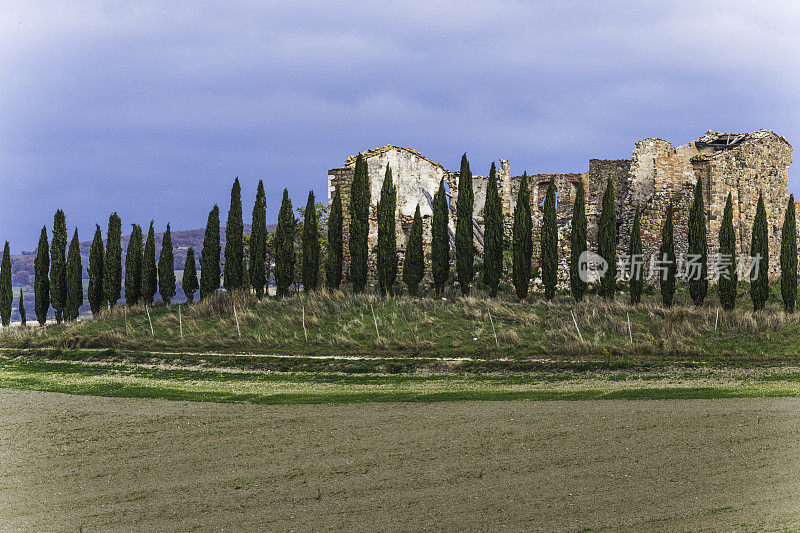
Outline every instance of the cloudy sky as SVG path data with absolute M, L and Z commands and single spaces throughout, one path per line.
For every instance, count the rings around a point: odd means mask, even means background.
M 590 157 L 628 158 L 636 139 L 659 136 L 681 145 L 710 129 L 737 133 L 766 127 L 800 143 L 800 31 L 800 2 L 717 2 L 471 1 L 405 0 L 401 2 L 309 1 L 62 1 L 0 0 L 0 239 L 11 240 L 14 253 L 34 248 L 43 223 L 51 230 L 53 211 L 64 208 L 69 226 L 78 226 L 82 240 L 89 240 L 96 221 L 105 229 L 109 213 L 117 210 L 127 228 L 132 222 L 184 229 L 201 227 L 215 201 L 226 215 L 231 181 L 240 176 L 248 215 L 258 179 L 266 181 L 270 221 L 276 218 L 281 191 L 287 186 L 296 204 L 304 204 L 309 188 L 326 197 L 326 169 L 340 165 L 348 154 L 389 143 L 412 147 L 454 169 L 466 150 L 475 173 L 485 173 L 494 158 L 509 158 L 513 172 L 585 172 Z M 797 164 L 792 166 L 791 192 L 800 192 Z

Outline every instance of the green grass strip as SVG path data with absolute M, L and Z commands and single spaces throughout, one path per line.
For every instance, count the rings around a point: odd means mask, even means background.
M 0 388 L 34 390 L 120 398 L 154 398 L 183 401 L 246 402 L 262 404 L 286 404 L 465 401 L 470 400 L 614 400 L 800 397 L 800 377 L 795 373 L 741 379 L 738 384 L 711 384 L 707 386 L 681 385 L 664 386 L 665 382 L 675 381 L 676 375 L 651 379 L 622 374 L 604 377 L 590 374 L 554 379 L 550 376 L 531 374 L 487 375 L 374 375 L 238 372 L 160 367 L 112 363 L 91 364 L 0 357 Z

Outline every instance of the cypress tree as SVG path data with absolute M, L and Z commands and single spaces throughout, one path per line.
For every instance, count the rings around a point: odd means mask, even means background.
M 473 241 L 474 237 L 473 222 L 474 195 L 472 177 L 466 154 L 462 155 L 458 187 L 458 196 L 456 200 L 456 213 L 457 217 L 455 241 L 456 255 L 456 263 L 459 285 L 463 295 L 468 295 L 474 275 L 474 248 Z
M 391 168 L 387 165 L 386 171 L 377 207 L 378 227 L 377 262 L 378 283 L 381 296 L 391 292 L 397 276 L 398 262 L 396 239 L 396 189 L 393 183 Z
M 220 242 L 219 209 L 215 204 L 208 216 L 204 237 L 204 242 L 200 260 L 200 294 L 201 300 L 216 293 L 220 284 Z
M 532 255 L 532 221 L 530 203 L 530 197 L 527 173 L 523 173 L 514 212 L 514 216 L 512 232 L 513 246 L 513 260 L 512 265 L 513 281 L 518 299 L 523 299 L 527 297 L 530 282 Z
M 579 261 L 581 254 L 587 250 L 587 223 L 585 207 L 585 193 L 582 181 L 579 181 L 573 206 L 571 237 L 570 278 L 570 287 L 571 293 L 576 302 L 582 301 L 587 287 L 587 283 L 579 277 Z
M 484 249 L 483 272 L 483 282 L 488 287 L 489 295 L 493 297 L 497 295 L 503 264 L 503 230 L 502 207 L 497 184 L 495 163 L 492 162 L 488 181 L 484 213 Z
M 720 257 L 724 259 L 728 265 L 727 272 L 720 275 L 719 286 L 720 303 L 725 310 L 732 310 L 735 306 L 737 281 L 736 262 L 736 251 L 735 236 L 733 222 L 733 214 L 732 197 L 729 192 L 724 210 L 722 223 L 719 235 L 719 249 Z
M 296 222 L 287 188 L 284 191 L 278 218 L 278 222 L 274 237 L 275 257 L 275 263 L 276 293 L 278 297 L 285 297 L 289 292 L 289 288 L 294 279 L 295 261 L 294 245 Z
M 243 288 L 243 274 L 244 270 L 243 255 L 244 251 L 243 244 L 243 227 L 241 189 L 239 181 L 237 176 L 232 186 L 229 211 L 226 226 L 226 241 L 224 253 L 224 286 L 226 290 L 231 291 Z
M 19 295 L 18 306 L 20 317 L 22 327 L 25 327 L 27 322 L 26 311 L 24 305 L 23 293 L 22 288 L 20 288 Z
M 46 226 L 43 226 L 39 241 L 36 258 L 34 262 L 35 268 L 35 280 L 34 284 L 35 300 L 35 311 L 38 322 L 41 326 L 45 325 L 50 304 L 50 295 L 49 270 L 50 266 L 49 247 Z
M 757 206 L 755 219 L 753 225 L 751 247 L 751 257 L 754 258 L 758 257 L 758 268 L 752 268 L 750 273 L 751 279 L 751 283 L 750 287 L 751 297 L 755 311 L 763 310 L 769 295 L 768 267 L 769 263 L 768 240 L 768 230 L 765 207 L 763 200 L 763 194 L 760 192 Z
M 159 293 L 163 301 L 167 304 L 171 304 L 171 299 L 176 293 L 176 282 L 174 270 L 174 256 L 170 225 L 168 222 L 162 241 L 162 246 L 158 261 Z
M 96 224 L 96 230 L 90 250 L 88 271 L 89 279 L 87 294 L 92 314 L 96 316 L 104 305 L 103 289 L 104 269 L 104 250 L 102 236 L 100 226 Z
M 61 323 L 63 316 L 64 307 L 66 300 L 66 263 L 67 231 L 64 212 L 60 209 L 55 212 L 54 218 L 53 239 L 51 243 L 51 247 L 50 256 L 51 260 L 50 267 L 50 300 L 55 312 L 55 316 L 57 323 Z
M 11 271 L 10 249 L 8 241 L 6 240 L 3 253 L 2 262 L 0 265 L 0 318 L 3 326 L 9 326 L 11 316 L 13 300 L 13 293 Z
M 617 227 L 614 193 L 614 186 L 611 178 L 608 178 L 606 188 L 602 201 L 602 210 L 599 224 L 598 237 L 599 241 L 598 252 L 601 257 L 607 262 L 608 267 L 605 273 L 601 278 L 601 285 L 600 292 L 602 297 L 613 300 L 616 289 L 616 276 L 617 272 L 616 257 Z
M 264 296 L 264 289 L 267 282 L 266 259 L 266 241 L 267 237 L 266 220 L 266 199 L 262 180 L 259 180 L 255 202 L 252 214 L 252 220 L 250 240 L 249 267 L 250 286 L 255 290 L 256 295 L 259 300 Z
M 157 291 L 157 271 L 155 255 L 155 239 L 153 222 L 151 219 L 147 239 L 145 243 L 142 260 L 141 287 L 140 297 L 146 305 L 150 305 L 154 302 L 154 297 Z
M 432 233 L 432 271 L 435 289 L 437 296 L 441 295 L 449 276 L 450 266 L 449 208 L 447 202 L 443 178 L 433 198 Z
M 131 306 L 135 305 L 140 301 L 141 285 L 142 240 L 142 234 L 141 227 L 134 223 L 127 247 L 125 265 L 125 285 L 124 283 L 126 305 Z
M 328 223 L 328 240 L 326 264 L 326 280 L 328 288 L 332 290 L 340 288 L 342 276 L 343 246 L 343 238 L 342 233 L 343 221 L 341 197 L 339 188 L 337 187 L 333 196 L 330 208 Z
M 689 216 L 688 241 L 688 257 L 698 257 L 700 264 L 700 274 L 694 273 L 689 280 L 689 289 L 690 295 L 695 305 L 702 305 L 708 290 L 707 265 L 708 249 L 706 231 L 706 220 L 702 188 L 702 180 L 698 178 L 694 190 L 693 204 Z
M 192 303 L 195 291 L 199 288 L 197 277 L 196 268 L 195 255 L 193 247 L 188 247 L 182 278 L 182 289 L 187 299 L 188 303 Z
M 370 194 L 367 164 L 360 153 L 356 159 L 353 182 L 351 186 L 350 211 L 351 220 L 349 229 L 350 277 L 355 292 L 363 292 L 366 286 L 367 276 Z
M 418 287 L 424 276 L 424 258 L 422 238 L 422 220 L 419 205 L 417 205 L 413 221 L 410 230 L 408 241 L 406 246 L 405 255 L 403 266 L 403 281 L 406 285 L 411 296 L 418 296 Z
M 542 280 L 545 291 L 545 298 L 548 300 L 554 299 L 557 280 L 558 262 L 556 199 L 556 193 L 554 181 L 551 179 L 547 189 L 543 207 L 543 221 L 541 231 L 541 264 Z
M 103 298 L 113 308 L 121 297 L 122 281 L 122 256 L 121 233 L 121 220 L 116 212 L 110 215 L 108 225 L 108 229 L 105 254 L 104 258 L 103 283 Z
M 79 317 L 80 309 L 83 302 L 82 266 L 80 252 L 80 242 L 78 236 L 78 232 L 76 227 L 69 245 L 66 268 L 66 298 L 64 310 L 64 316 L 67 321 L 75 321 Z
M 796 216 L 793 195 L 790 195 L 787 206 L 782 230 L 780 263 L 781 267 L 781 291 L 785 312 L 794 313 L 797 296 L 797 249 Z
M 315 197 L 313 191 L 309 191 L 304 217 L 302 239 L 302 282 L 305 291 L 312 291 L 316 290 L 318 286 L 319 268 L 319 257 L 320 251 L 318 222 L 315 203 Z
M 665 224 L 662 230 L 661 246 L 659 253 L 659 259 L 666 269 L 666 273 L 662 270 L 660 276 L 660 288 L 662 299 L 662 304 L 666 307 L 671 307 L 676 287 L 676 278 L 677 266 L 674 245 L 673 209 L 671 203 L 667 209 Z
M 642 259 L 641 220 L 641 211 L 637 206 L 634 218 L 629 246 L 629 251 L 631 270 L 629 282 L 629 291 L 631 304 L 636 304 L 640 303 L 644 285 L 644 267 Z

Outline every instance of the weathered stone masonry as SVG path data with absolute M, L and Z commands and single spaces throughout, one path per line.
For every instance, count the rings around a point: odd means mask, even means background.
M 628 247 L 635 209 L 641 210 L 643 247 L 646 258 L 658 251 L 667 206 L 672 202 L 674 209 L 676 253 L 685 253 L 688 247 L 687 236 L 688 214 L 696 179 L 703 180 L 710 253 L 718 250 L 718 235 L 727 194 L 732 193 L 737 253 L 749 254 L 751 232 L 759 192 L 763 193 L 767 212 L 771 255 L 770 274 L 775 277 L 779 271 L 780 233 L 788 197 L 788 176 L 792 147 L 784 138 L 767 129 L 745 134 L 728 134 L 710 131 L 698 139 L 677 148 L 664 139 L 645 139 L 635 143 L 631 159 L 616 160 L 590 159 L 588 171 L 581 173 L 529 174 L 534 234 L 534 259 L 538 260 L 543 201 L 548 183 L 553 179 L 557 190 L 557 212 L 559 232 L 560 279 L 566 281 L 572 208 L 579 181 L 583 183 L 586 196 L 589 245 L 594 250 L 603 196 L 608 178 L 614 183 L 618 225 L 618 252 L 624 254 Z M 421 206 L 426 252 L 430 252 L 431 207 L 425 193 L 432 198 L 442 177 L 447 185 L 451 210 L 451 229 L 455 229 L 455 209 L 459 172 L 449 170 L 409 148 L 389 145 L 363 152 L 368 167 L 371 195 L 371 210 L 369 242 L 373 266 L 377 239 L 377 204 L 387 164 L 391 167 L 398 193 L 398 245 L 402 257 L 416 206 Z M 349 261 L 348 243 L 350 191 L 356 156 L 349 156 L 342 167 L 328 170 L 329 203 L 336 187 L 340 187 L 344 212 L 345 264 Z M 508 160 L 499 159 L 497 177 L 506 228 L 509 234 L 521 176 L 512 176 Z M 483 214 L 488 177 L 473 175 L 475 199 L 473 217 L 479 227 L 483 228 Z M 476 236 L 476 253 L 482 253 L 482 240 Z

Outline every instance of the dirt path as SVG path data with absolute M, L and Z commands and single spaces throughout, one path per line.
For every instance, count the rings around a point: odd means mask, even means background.
M 366 530 L 515 529 L 576 532 L 585 528 L 639 530 L 735 530 L 794 529 L 800 526 L 800 399 L 561 402 L 463 402 L 457 403 L 267 406 L 88 397 L 39 392 L 0 390 L 0 529 L 9 531 L 188 530 L 301 530 L 329 528 Z

